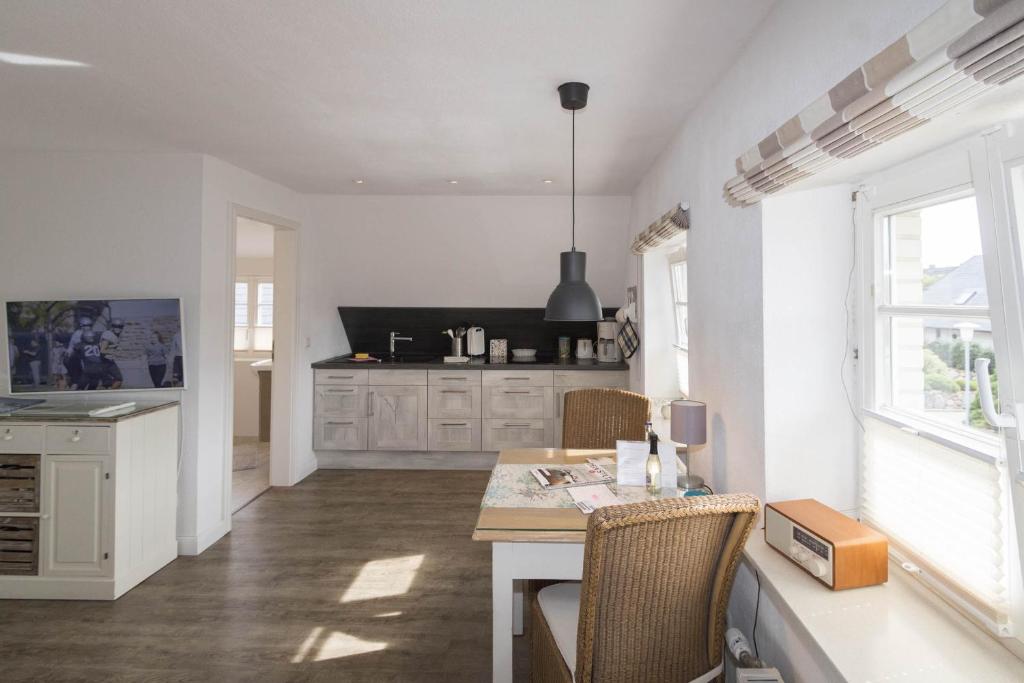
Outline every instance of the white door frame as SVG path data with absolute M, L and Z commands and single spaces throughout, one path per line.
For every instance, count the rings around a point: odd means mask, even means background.
M 300 223 L 291 220 L 232 202 L 230 206 L 229 229 L 229 260 L 225 285 L 229 303 L 233 304 L 236 267 L 237 223 L 239 218 L 248 218 L 274 226 L 274 359 L 271 404 L 270 486 L 291 486 L 296 480 L 293 447 L 293 418 L 294 372 L 298 327 L 297 313 L 298 243 Z M 224 518 L 230 520 L 232 515 L 232 465 L 234 426 L 234 374 L 233 319 L 229 314 L 225 320 L 231 362 L 226 364 L 225 399 Z

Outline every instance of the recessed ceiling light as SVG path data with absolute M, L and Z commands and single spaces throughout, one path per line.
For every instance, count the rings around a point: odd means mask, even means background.
M 460 182 L 456 179 L 451 179 L 447 181 L 450 184 L 454 185 L 459 183 Z
M 354 183 L 360 185 L 365 183 L 364 179 L 354 179 L 353 181 Z
M 551 179 L 544 179 L 541 181 L 545 184 L 552 184 L 554 181 Z
M 22 66 L 50 66 L 73 67 L 84 67 L 89 65 L 82 62 L 71 60 L 25 54 L 5 52 L 0 52 L 0 62 Z

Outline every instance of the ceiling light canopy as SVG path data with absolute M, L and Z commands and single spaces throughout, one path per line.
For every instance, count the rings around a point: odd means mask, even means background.
M 544 319 L 548 321 L 598 321 L 603 319 L 601 305 L 598 297 L 585 280 L 586 262 L 586 253 L 575 249 L 575 111 L 586 107 L 589 90 L 588 84 L 577 82 L 567 82 L 558 87 L 562 108 L 572 111 L 572 250 L 560 253 L 560 281 L 548 299 Z

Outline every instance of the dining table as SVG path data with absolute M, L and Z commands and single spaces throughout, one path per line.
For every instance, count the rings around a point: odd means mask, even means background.
M 513 678 L 513 636 L 523 634 L 524 608 L 524 581 L 532 579 L 555 580 L 580 580 L 582 576 L 584 548 L 588 517 L 579 510 L 565 489 L 544 489 L 531 472 L 534 468 L 588 463 L 589 458 L 604 463 L 614 472 L 615 451 L 594 449 L 516 448 L 500 452 L 483 497 L 480 512 L 472 538 L 476 541 L 492 543 L 492 642 L 493 682 L 511 682 Z M 674 489 L 653 494 L 644 487 L 619 487 L 613 482 L 607 485 L 622 502 L 627 503 L 679 495 Z

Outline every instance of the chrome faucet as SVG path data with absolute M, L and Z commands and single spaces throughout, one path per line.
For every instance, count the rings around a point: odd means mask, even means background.
M 413 337 L 407 337 L 397 336 L 402 333 L 391 331 L 389 334 L 389 346 L 390 358 L 394 359 L 395 355 L 395 341 L 413 341 Z

